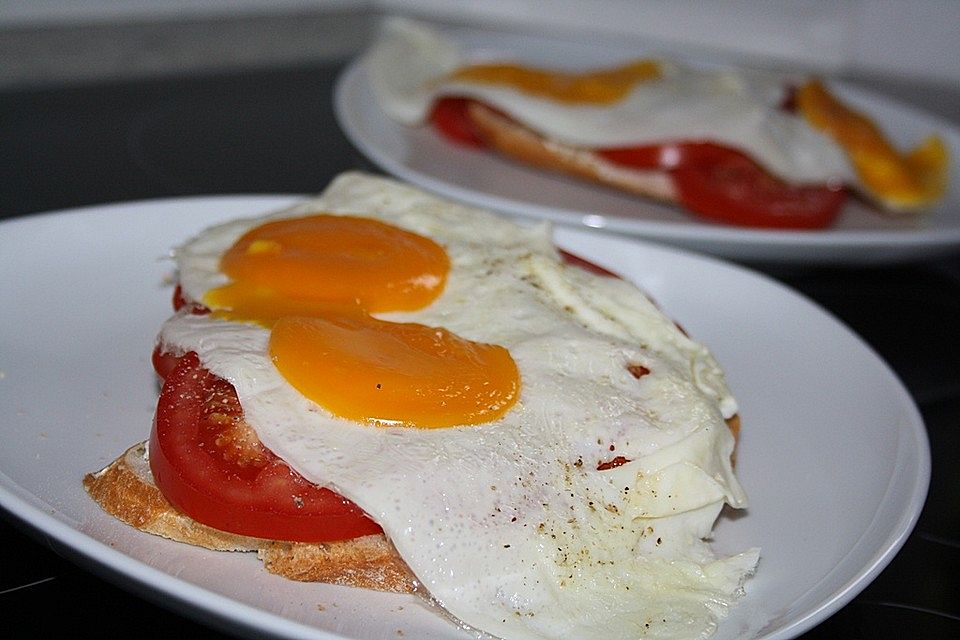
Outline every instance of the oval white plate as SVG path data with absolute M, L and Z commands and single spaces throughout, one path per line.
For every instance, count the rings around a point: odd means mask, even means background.
M 949 192 L 940 204 L 921 218 L 901 220 L 881 216 L 860 202 L 849 202 L 834 226 L 823 231 L 790 231 L 737 228 L 701 221 L 678 209 L 572 179 L 526 167 L 489 153 L 449 144 L 428 128 L 412 129 L 391 121 L 380 109 L 368 84 L 360 58 L 349 65 L 338 80 L 335 95 L 336 116 L 344 133 L 363 154 L 389 173 L 450 198 L 515 215 L 552 220 L 560 224 L 604 229 L 739 260 L 796 263 L 877 263 L 932 258 L 960 249 L 960 130 L 957 126 L 878 95 L 836 83 L 832 85 L 845 100 L 872 115 L 900 148 L 909 148 L 931 133 L 939 133 L 953 153 Z M 594 67 L 645 55 L 651 52 L 605 43 L 601 46 L 549 37 L 462 28 L 449 31 L 466 49 L 553 67 Z
M 148 435 L 157 391 L 149 359 L 156 330 L 169 313 L 171 263 L 163 259 L 168 249 L 208 225 L 229 218 L 258 214 L 292 202 L 289 196 L 195 198 L 122 204 L 17 219 L 0 223 L 0 299 L 5 300 L 0 316 L 0 505 L 72 553 L 152 593 L 182 600 L 200 613 L 258 633 L 290 637 L 371 639 L 399 637 L 454 639 L 468 637 L 413 597 L 286 580 L 266 573 L 253 555 L 209 552 L 140 533 L 104 514 L 84 493 L 80 479 Z M 762 546 L 762 562 L 741 604 L 721 626 L 716 638 L 791 638 L 830 615 L 860 591 L 889 562 L 911 531 L 925 498 L 930 472 L 926 432 L 915 406 L 897 377 L 860 339 L 818 307 L 779 284 L 742 268 L 625 238 L 576 229 L 560 229 L 557 243 L 637 282 L 717 354 L 741 403 L 744 426 L 737 471 L 752 500 L 748 513 L 719 521 L 714 542 L 722 552 Z

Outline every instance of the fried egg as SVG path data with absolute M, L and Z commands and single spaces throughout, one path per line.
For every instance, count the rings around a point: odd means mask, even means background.
M 235 385 L 246 419 L 263 443 L 306 478 L 351 499 L 382 527 L 430 600 L 462 626 L 506 639 L 587 638 L 696 638 L 708 635 L 740 595 L 759 558 L 756 548 L 731 557 L 717 557 L 705 541 L 723 505 L 745 508 L 747 499 L 730 466 L 735 440 L 725 422 L 739 410 L 717 362 L 706 348 L 687 336 L 631 283 L 568 265 L 554 248 L 549 225 L 523 227 L 480 210 L 447 202 L 391 180 L 354 173 L 339 176 L 321 196 L 264 218 L 233 221 L 208 229 L 173 252 L 184 293 L 214 308 L 208 316 L 180 312 L 164 324 L 158 339 L 171 350 L 196 351 L 205 367 Z
M 367 78 L 380 105 L 389 118 L 414 127 L 425 123 L 436 99 L 446 96 L 472 98 L 494 107 L 548 140 L 579 149 L 616 148 L 684 141 L 712 141 L 744 152 L 772 174 L 792 184 L 847 184 L 889 209 L 908 210 L 934 203 L 945 193 L 949 158 L 947 147 L 938 136 L 930 136 L 915 149 L 902 154 L 867 117 L 844 106 L 818 82 L 805 82 L 800 86 L 797 112 L 785 111 L 786 87 L 780 78 L 723 69 L 697 69 L 664 59 L 635 61 L 608 70 L 568 72 L 538 69 L 517 62 L 473 58 L 452 40 L 423 23 L 397 18 L 386 21 L 381 36 L 364 59 Z

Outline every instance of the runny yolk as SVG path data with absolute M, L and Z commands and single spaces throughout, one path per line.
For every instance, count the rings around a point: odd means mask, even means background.
M 576 104 L 610 104 L 621 100 L 639 83 L 661 78 L 661 68 L 659 62 L 652 60 L 639 60 L 615 68 L 583 73 L 564 73 L 510 64 L 480 64 L 463 67 L 453 72 L 450 79 L 489 84 L 511 86 L 524 92 L 565 103 Z
M 375 424 L 432 428 L 483 423 L 500 417 L 512 407 L 519 395 L 519 372 L 509 352 L 501 346 L 472 342 L 443 329 L 418 324 L 385 322 L 369 316 L 343 316 L 324 318 L 284 317 L 276 323 L 271 334 L 270 351 L 277 367 L 287 380 L 302 393 L 335 414 L 348 419 Z
M 220 270 L 231 279 L 231 283 L 208 292 L 204 297 L 205 304 L 215 310 L 227 310 L 227 317 L 270 321 L 278 315 L 270 310 L 277 308 L 282 316 L 296 313 L 301 306 L 307 314 L 317 305 L 357 306 L 368 312 L 415 310 L 427 306 L 440 294 L 445 284 L 450 262 L 443 248 L 428 238 L 373 219 L 323 214 L 268 222 L 245 233 L 221 258 Z
M 417 324 L 387 322 L 373 318 L 370 313 L 415 310 L 428 306 L 442 293 L 450 266 L 446 251 L 430 239 L 389 224 L 367 218 L 323 214 L 264 223 L 244 234 L 221 258 L 220 269 L 231 282 L 208 292 L 203 300 L 216 317 L 259 324 L 271 329 L 269 355 L 280 373 L 301 393 L 342 418 L 375 424 L 431 428 L 479 424 L 503 416 L 518 399 L 520 375 L 509 352 L 503 347 L 469 341 L 443 329 Z
M 896 208 L 918 207 L 935 202 L 942 196 L 946 188 L 949 153 L 941 138 L 930 136 L 914 149 L 904 154 L 899 152 L 886 138 L 877 125 L 864 115 L 846 106 L 830 93 L 821 82 L 810 81 L 798 89 L 796 98 L 799 111 L 810 124 L 833 138 L 844 150 L 869 193 L 886 205 Z

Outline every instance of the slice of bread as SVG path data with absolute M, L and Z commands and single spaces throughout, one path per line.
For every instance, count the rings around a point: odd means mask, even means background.
M 634 169 L 608 161 L 598 154 L 545 139 L 531 130 L 479 102 L 472 102 L 467 109 L 467 114 L 478 136 L 492 149 L 521 163 L 574 176 L 632 193 L 670 203 L 678 203 L 678 194 L 671 175 L 667 171 Z
M 224 532 L 202 524 L 181 513 L 168 502 L 154 483 L 150 470 L 148 448 L 145 442 L 133 446 L 102 470 L 85 476 L 82 483 L 90 496 L 109 514 L 142 531 L 174 540 L 219 551 L 235 551 L 256 552 L 268 571 L 298 581 L 322 582 L 392 592 L 407 593 L 415 591 L 415 578 L 388 540 L 381 534 L 369 535 L 350 540 L 325 543 L 308 543 L 275 541 Z

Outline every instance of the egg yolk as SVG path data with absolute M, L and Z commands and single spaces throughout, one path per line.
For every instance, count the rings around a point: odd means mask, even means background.
M 321 215 L 272 221 L 250 230 L 222 255 L 219 268 L 231 281 L 206 293 L 203 300 L 215 317 L 259 324 L 271 329 L 269 352 L 275 367 L 294 388 L 340 417 L 366 423 L 428 428 L 480 424 L 503 416 L 516 402 L 521 384 L 518 369 L 505 347 L 468 341 L 444 329 L 415 324 L 386 322 L 372 317 L 370 313 L 423 309 L 443 292 L 450 264 L 445 250 L 431 239 L 367 217 Z
M 576 74 L 551 71 L 510 64 L 482 64 L 463 67 L 452 73 L 451 79 L 479 83 L 510 86 L 524 92 L 564 103 L 577 104 L 610 104 L 621 100 L 639 83 L 661 78 L 661 68 L 658 62 L 651 60 L 639 60 L 615 68 Z
M 875 197 L 890 206 L 905 208 L 925 205 L 937 201 L 943 194 L 947 185 L 948 150 L 940 138 L 931 136 L 907 154 L 900 153 L 886 138 L 877 125 L 868 118 L 843 104 L 819 82 L 811 81 L 799 88 L 796 99 L 799 111 L 810 124 L 830 136 L 842 147 L 868 191 Z
M 374 424 L 431 428 L 478 424 L 499 418 L 513 406 L 519 393 L 519 372 L 509 352 L 501 346 L 472 342 L 443 329 L 418 324 L 388 322 L 361 315 L 343 315 L 324 318 L 289 317 L 280 319 L 272 329 L 269 351 L 278 369 L 290 383 L 302 393 L 340 417 Z
M 220 269 L 232 282 L 208 292 L 203 301 L 213 310 L 228 310 L 228 317 L 268 321 L 278 315 L 269 311 L 274 304 L 283 316 L 295 312 L 300 304 L 306 312 L 317 305 L 357 306 L 368 312 L 415 310 L 426 306 L 440 294 L 445 284 L 450 262 L 443 248 L 428 238 L 373 219 L 323 214 L 268 222 L 244 234 L 221 258 Z

